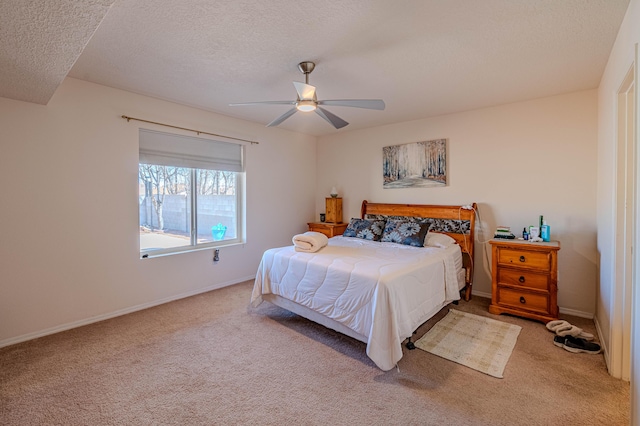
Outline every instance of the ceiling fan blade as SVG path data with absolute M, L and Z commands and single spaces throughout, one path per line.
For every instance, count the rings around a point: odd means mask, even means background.
M 315 110 L 316 113 L 331 124 L 337 129 L 343 128 L 349 124 L 349 123 L 332 113 L 322 108 L 318 107 Z
M 268 124 L 267 123 L 267 127 L 273 127 L 278 125 L 294 114 L 297 110 L 296 108 L 292 108 Z
M 314 86 L 299 82 L 294 81 L 293 83 L 296 89 L 298 96 L 300 100 L 316 100 L 316 92 L 315 94 L 316 89 Z
M 241 106 L 254 105 L 275 104 L 284 104 L 295 105 L 297 101 L 260 101 L 256 102 L 235 103 L 230 103 L 229 106 Z
M 318 105 L 337 106 L 341 106 L 361 108 L 367 109 L 384 110 L 385 108 L 385 104 L 383 100 L 377 99 L 337 99 L 335 100 L 324 100 L 318 101 Z

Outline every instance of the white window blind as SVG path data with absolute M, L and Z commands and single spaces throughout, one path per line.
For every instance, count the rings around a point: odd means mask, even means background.
M 207 139 L 166 133 L 146 129 L 139 129 L 139 163 L 212 170 L 244 172 L 243 155 L 243 145 Z

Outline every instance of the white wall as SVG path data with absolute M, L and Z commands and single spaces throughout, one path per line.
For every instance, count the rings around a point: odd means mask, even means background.
M 597 301 L 596 319 L 603 334 L 603 346 L 610 347 L 614 334 L 620 333 L 620 325 L 612 323 L 612 318 L 617 314 L 614 302 L 615 282 L 615 236 L 616 232 L 614 212 L 617 174 L 616 161 L 617 150 L 616 121 L 615 109 L 617 93 L 624 78 L 634 61 L 636 45 L 640 42 L 640 0 L 631 0 L 630 4 L 610 55 L 609 60 L 598 90 L 599 127 L 598 146 L 598 191 L 597 195 L 598 217 L 598 249 L 600 256 L 600 286 Z M 633 319 L 634 347 L 631 352 L 632 360 L 631 382 L 632 390 L 632 424 L 639 424 L 640 393 L 638 386 L 640 379 L 640 321 L 636 305 Z M 638 282 L 636 277 L 634 291 L 638 292 Z M 636 110 L 640 112 L 640 106 L 636 101 Z
M 0 179 L 1 185 L 0 230 L 0 346 L 191 294 L 241 281 L 254 276 L 262 253 L 266 248 L 290 244 L 291 235 L 305 230 L 306 223 L 314 218 L 315 166 L 316 138 L 218 115 L 208 112 L 68 78 L 47 106 L 43 106 L 0 98 Z M 247 244 L 223 249 L 220 262 L 214 265 L 210 250 L 143 260 L 139 259 L 137 194 L 138 128 L 151 126 L 121 119 L 123 114 L 195 129 L 260 141 L 259 145 L 246 146 L 247 216 Z
M 434 204 L 455 204 L 478 203 L 483 230 L 479 240 L 488 240 L 492 235 L 496 225 L 510 226 L 519 235 L 525 226 L 538 224 L 539 215 L 544 215 L 551 228 L 551 238 L 560 240 L 558 300 L 562 312 L 590 316 L 594 314 L 597 270 L 596 226 L 597 91 L 586 91 L 449 115 L 321 137 L 318 141 L 318 184 L 316 202 L 316 213 L 324 211 L 324 197 L 328 195 L 332 185 L 336 185 L 344 201 L 344 220 L 359 216 L 361 201 Z M 439 188 L 382 189 L 382 147 L 440 138 L 448 138 L 448 186 Z M 491 295 L 490 275 L 484 251 L 489 245 L 476 242 L 476 267 L 474 289 L 475 294 Z

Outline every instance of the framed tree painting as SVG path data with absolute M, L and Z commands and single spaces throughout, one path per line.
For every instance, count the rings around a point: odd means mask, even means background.
M 446 157 L 446 138 L 437 140 L 425 141 L 406 144 L 383 147 L 383 188 L 400 188 L 423 187 L 446 186 L 447 182 Z

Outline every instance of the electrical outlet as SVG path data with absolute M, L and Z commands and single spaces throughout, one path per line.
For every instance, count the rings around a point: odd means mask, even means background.
M 214 253 L 213 260 L 214 262 L 218 262 L 220 260 L 219 255 L 219 249 L 214 249 Z

